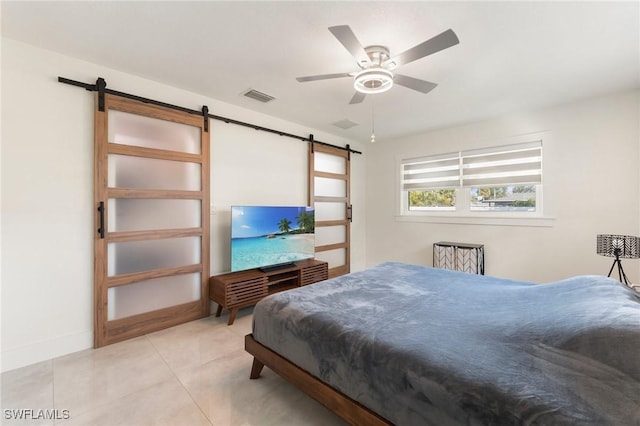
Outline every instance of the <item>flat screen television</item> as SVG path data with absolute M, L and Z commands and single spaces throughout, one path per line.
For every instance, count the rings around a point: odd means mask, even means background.
M 315 254 L 314 233 L 314 208 L 305 206 L 231 206 L 231 271 L 237 271 L 258 268 L 265 269 L 274 268 L 288 265 L 298 260 L 313 258 Z

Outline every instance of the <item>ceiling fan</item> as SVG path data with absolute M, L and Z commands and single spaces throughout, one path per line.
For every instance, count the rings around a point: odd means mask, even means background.
M 327 28 L 349 52 L 355 59 L 360 70 L 352 72 L 308 76 L 295 78 L 300 82 L 305 82 L 346 77 L 354 77 L 354 87 L 356 91 L 349 104 L 361 103 L 367 94 L 381 93 L 390 89 L 394 83 L 426 94 L 435 88 L 438 84 L 392 72 L 399 66 L 409 63 L 458 44 L 459 40 L 453 30 L 449 29 L 436 36 L 417 45 L 392 58 L 387 47 L 376 45 L 363 47 L 351 29 L 348 25 L 341 25 Z

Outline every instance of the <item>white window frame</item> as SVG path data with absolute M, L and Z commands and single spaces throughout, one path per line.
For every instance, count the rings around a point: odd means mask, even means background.
M 451 154 L 441 154 L 397 157 L 396 162 L 397 179 L 396 186 L 398 212 L 396 216 L 397 221 L 487 225 L 526 226 L 553 226 L 554 218 L 545 215 L 545 200 L 548 198 L 544 196 L 544 170 L 542 170 L 541 182 L 536 185 L 536 211 L 485 211 L 471 210 L 471 186 L 464 186 L 461 177 L 459 185 L 455 188 L 456 192 L 456 204 L 455 209 L 447 208 L 437 208 L 425 210 L 409 210 L 409 203 L 408 190 L 403 189 L 402 177 L 403 165 L 412 158 L 425 158 L 450 157 Z M 508 138 L 500 141 L 485 145 L 489 151 L 496 148 L 540 141 L 543 149 L 549 144 L 551 137 L 550 132 L 539 132 Z M 480 152 L 486 148 L 459 150 L 460 160 L 460 168 L 462 171 L 462 156 L 470 152 Z M 499 183 L 494 186 L 504 186 Z M 472 185 L 474 187 L 487 185 Z

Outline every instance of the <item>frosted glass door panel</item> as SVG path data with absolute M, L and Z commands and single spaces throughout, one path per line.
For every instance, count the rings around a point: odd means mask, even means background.
M 197 191 L 201 190 L 201 165 L 197 163 L 156 159 L 122 155 L 110 154 L 108 158 L 109 175 L 108 186 L 112 187 L 142 189 L 187 190 Z
M 108 265 L 108 276 L 112 276 L 180 266 L 197 264 L 201 261 L 200 251 L 201 237 L 186 237 L 181 238 L 114 243 L 108 243 L 108 254 L 110 261 Z
M 200 300 L 200 291 L 201 273 L 195 273 L 168 277 L 158 278 L 127 285 L 108 288 L 108 317 L 109 321 L 189 302 Z
M 323 196 L 342 197 L 346 197 L 346 181 L 339 179 L 335 179 L 319 177 L 315 177 L 314 180 L 315 192 L 315 196 Z
M 319 152 L 315 152 L 314 155 L 314 169 L 317 171 L 333 173 L 340 174 L 345 174 L 346 170 L 346 163 L 347 165 L 346 158 Z
M 342 266 L 346 264 L 346 249 L 335 249 L 326 251 L 316 252 L 315 258 L 319 260 L 328 262 L 329 269 Z
M 201 200 L 149 199 L 112 199 L 108 201 L 109 218 L 108 223 L 109 232 L 161 229 L 193 228 L 200 227 L 202 222 L 201 213 Z
M 339 202 L 315 202 L 315 221 L 342 220 L 346 220 L 346 208 L 345 203 Z
M 333 244 L 342 243 L 346 242 L 346 226 L 340 225 L 341 226 L 318 227 L 315 228 L 315 242 L 316 246 L 320 246 Z
M 108 141 L 112 143 L 142 147 L 175 151 L 196 154 L 201 154 L 200 128 L 164 120 L 113 110 L 109 110 Z

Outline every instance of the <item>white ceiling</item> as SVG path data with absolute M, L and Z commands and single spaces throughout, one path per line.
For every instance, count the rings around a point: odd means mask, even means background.
M 640 87 L 640 2 L 628 2 L 330 2 L 324 1 L 254 2 L 1 2 L 3 36 L 103 65 L 348 138 L 365 141 L 369 140 L 373 107 L 377 141 L 522 110 L 527 110 Z M 348 105 L 354 92 L 350 78 L 298 83 L 297 76 L 356 71 L 355 60 L 326 28 L 348 24 L 363 45 L 386 45 L 394 56 L 451 27 L 457 34 L 461 44 L 397 68 L 402 74 L 438 83 L 438 87 L 426 95 L 397 85 L 386 93 L 368 96 L 362 104 Z M 241 96 L 250 87 L 273 96 L 277 99 L 266 104 Z M 331 124 L 346 119 L 360 124 L 346 131 Z

